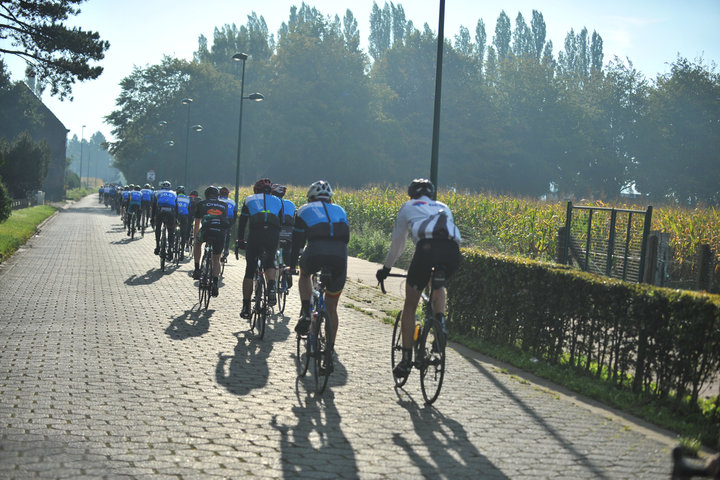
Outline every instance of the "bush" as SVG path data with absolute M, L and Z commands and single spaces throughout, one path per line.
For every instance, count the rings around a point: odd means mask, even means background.
M 11 213 L 12 200 L 10 197 L 9 192 L 2 180 L 0 176 L 0 224 L 6 220 L 10 217 Z

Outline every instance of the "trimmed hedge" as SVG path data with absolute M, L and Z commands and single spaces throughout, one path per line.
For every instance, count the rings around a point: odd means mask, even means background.
M 630 283 L 576 271 L 563 266 L 526 259 L 491 254 L 475 249 L 463 249 L 463 261 L 459 270 L 448 283 L 449 326 L 454 332 L 478 337 L 490 342 L 516 347 L 552 364 L 566 364 L 585 374 L 595 376 L 614 385 L 658 398 L 675 398 L 678 403 L 687 399 L 696 404 L 701 390 L 720 369 L 720 296 Z M 714 422 L 720 424 L 717 400 L 713 416 Z

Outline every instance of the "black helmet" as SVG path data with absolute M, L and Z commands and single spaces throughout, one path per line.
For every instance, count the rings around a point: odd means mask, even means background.
M 219 192 L 220 196 L 224 197 L 228 197 L 229 193 L 229 189 L 228 188 L 223 186 L 219 188 Z
M 205 190 L 204 195 L 206 200 L 207 199 L 213 198 L 217 199 L 219 195 L 219 191 L 217 187 L 213 186 L 208 186 Z
M 416 199 L 422 196 L 426 196 L 434 199 L 435 193 L 435 188 L 433 184 L 430 180 L 422 178 L 417 178 L 412 181 L 408 188 L 408 194 L 412 199 Z
M 185 187 L 183 186 L 180 186 L 176 187 L 176 193 L 179 194 L 184 194 L 185 192 Z
M 193 197 L 193 196 L 195 197 L 199 196 L 199 194 L 197 190 L 193 190 L 190 192 L 190 196 Z

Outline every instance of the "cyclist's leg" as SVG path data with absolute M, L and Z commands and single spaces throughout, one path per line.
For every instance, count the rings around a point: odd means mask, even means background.
M 243 294 L 243 305 L 241 313 L 241 318 L 250 318 L 250 311 L 251 299 L 253 291 L 254 276 L 257 269 L 257 262 L 258 254 L 262 252 L 261 248 L 258 250 L 259 244 L 258 246 L 251 236 L 246 246 L 246 268 L 243 280 L 242 290 Z
M 160 242 L 162 227 L 162 221 L 159 215 L 157 215 L 154 220 L 155 226 L 155 240 L 156 244 L 155 249 L 155 254 L 158 255 L 159 253 L 160 246 Z
M 202 251 L 203 235 L 203 230 L 201 227 L 198 231 L 198 234 L 194 240 L 193 251 L 194 268 L 193 277 L 196 280 L 200 278 L 200 264 Z

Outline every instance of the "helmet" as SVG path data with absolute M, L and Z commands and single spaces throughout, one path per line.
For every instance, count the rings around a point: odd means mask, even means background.
M 151 189 L 153 187 L 148 183 L 146 183 L 143 188 L 147 189 Z
M 228 188 L 223 186 L 219 188 L 219 196 L 226 197 L 229 195 L 229 190 Z
M 268 178 L 262 178 L 257 181 L 254 185 L 253 190 L 255 194 L 262 193 L 271 193 L 272 187 L 272 181 Z
M 422 178 L 417 178 L 412 181 L 408 188 L 408 194 L 411 198 L 416 199 L 422 196 L 427 196 L 434 199 L 435 193 L 435 188 L 433 184 L 430 180 Z
M 277 184 L 273 184 L 272 187 L 272 195 L 277 196 L 275 197 L 283 198 L 287 190 L 287 188 L 283 185 Z
M 160 188 L 165 189 L 169 189 L 171 188 L 171 184 L 170 182 L 166 180 L 167 181 L 162 181 L 160 184 Z
M 176 193 L 179 194 L 184 194 L 185 192 L 185 187 L 183 186 L 180 186 L 176 187 Z
M 199 194 L 197 190 L 193 190 L 190 192 L 190 196 L 193 197 L 193 196 L 195 197 L 199 196 Z
M 213 186 L 208 186 L 205 190 L 204 195 L 206 199 L 215 198 L 219 197 L 219 191 L 217 187 Z
M 308 201 L 324 200 L 329 201 L 332 197 L 333 192 L 330 184 L 322 180 L 320 180 L 313 183 L 309 188 L 307 194 Z
M 134 190 L 136 191 L 140 191 L 141 189 L 140 185 L 134 185 Z

